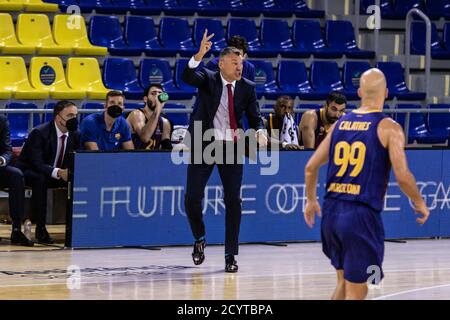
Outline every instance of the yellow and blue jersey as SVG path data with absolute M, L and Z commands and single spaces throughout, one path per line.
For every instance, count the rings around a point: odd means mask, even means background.
M 377 211 L 382 211 L 391 166 L 387 149 L 380 143 L 377 133 L 378 124 L 388 116 L 380 112 L 373 112 L 363 113 L 356 110 L 340 118 L 337 122 L 331 138 L 326 190 L 326 198 L 363 203 Z

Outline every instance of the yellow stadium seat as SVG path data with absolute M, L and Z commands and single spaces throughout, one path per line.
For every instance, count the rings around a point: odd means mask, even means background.
M 58 12 L 60 7 L 56 4 L 52 3 L 45 3 L 41 0 L 22 0 L 24 3 L 24 7 L 25 11 L 34 12 Z M 22 1 L 20 0 L 15 0 L 18 1 Z
M 12 97 L 16 99 L 46 99 L 49 95 L 48 91 L 40 90 L 33 88 L 30 84 L 27 73 L 25 62 L 22 57 L 12 57 L 2 56 L 0 59 L 0 91 L 12 91 Z
M 18 41 L 26 45 L 35 46 L 38 53 L 41 54 L 67 55 L 73 52 L 72 46 L 67 46 L 57 45 L 54 41 L 51 31 L 49 20 L 47 14 L 19 14 L 16 25 Z
M 31 85 L 37 89 L 49 92 L 51 97 L 55 99 L 83 99 L 86 95 L 85 91 L 76 90 L 69 87 L 66 81 L 63 65 L 59 57 L 32 57 L 29 70 Z
M 21 11 L 24 7 L 24 5 L 23 0 L 0 0 L 0 11 Z
M 66 67 L 66 71 L 68 83 L 71 88 L 84 91 L 87 93 L 87 97 L 91 99 L 104 99 L 109 90 L 104 86 L 101 76 L 99 65 L 97 59 L 93 58 L 69 58 Z
M 88 38 L 86 28 L 85 21 L 82 16 L 70 15 L 55 15 L 53 22 L 53 32 L 54 38 L 57 44 L 65 46 L 72 46 L 76 55 L 106 55 L 108 51 L 106 47 L 95 46 L 91 44 Z
M 15 33 L 13 21 L 11 15 L 7 13 L 0 13 L 0 52 L 4 54 L 33 54 L 35 50 L 35 46 L 27 46 L 19 43 Z

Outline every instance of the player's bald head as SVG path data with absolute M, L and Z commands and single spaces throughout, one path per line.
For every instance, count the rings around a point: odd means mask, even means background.
M 386 79 L 382 71 L 376 68 L 372 68 L 363 73 L 360 79 L 360 87 L 358 91 L 360 96 L 362 99 L 375 100 L 381 99 L 386 97 L 387 93 L 387 86 Z

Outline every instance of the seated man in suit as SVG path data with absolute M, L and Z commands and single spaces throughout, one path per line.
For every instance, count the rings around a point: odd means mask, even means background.
M 9 194 L 9 207 L 12 223 L 11 244 L 19 244 L 25 246 L 33 246 L 33 242 L 26 238 L 24 234 L 21 231 L 21 221 L 24 216 L 24 190 L 25 188 L 23 175 L 20 169 L 10 166 L 9 164 L 12 158 L 12 148 L 10 138 L 10 132 L 8 122 L 4 116 L 0 115 L 0 186 L 3 188 L 8 188 Z
M 130 128 L 126 120 L 122 115 L 124 108 L 124 104 L 125 98 L 122 92 L 113 90 L 107 93 L 105 104 L 105 111 L 101 113 L 97 113 L 91 114 L 84 119 L 81 124 L 81 139 L 82 147 L 87 150 L 117 150 L 121 149 L 128 150 L 133 150 L 134 146 L 132 140 Z
M 53 111 L 54 119 L 33 129 L 24 145 L 18 160 L 16 166 L 21 169 L 24 175 L 26 185 L 32 187 L 32 199 L 33 217 L 36 223 L 36 227 L 35 236 L 38 243 L 51 244 L 54 242 L 46 230 L 47 192 L 48 188 L 63 187 L 67 187 L 68 175 L 67 162 L 69 153 L 79 149 L 79 138 L 77 117 L 78 111 L 74 103 L 67 101 L 59 101 L 54 107 Z

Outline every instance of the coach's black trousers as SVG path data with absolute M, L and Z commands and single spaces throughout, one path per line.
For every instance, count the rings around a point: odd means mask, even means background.
M 45 174 L 27 169 L 29 170 L 24 170 L 25 184 L 32 188 L 32 197 L 31 201 L 32 207 L 32 217 L 34 221 L 38 227 L 44 227 L 46 223 L 47 207 L 47 192 L 48 188 L 67 187 L 67 183 L 66 183 L 61 179 L 59 180 L 47 177 Z
M 9 196 L 9 206 L 10 216 L 12 220 L 13 228 L 19 228 L 20 231 L 21 221 L 24 214 L 24 191 L 25 187 L 24 182 L 24 177 L 22 172 L 20 169 L 10 166 L 0 167 L 0 186 L 4 188 L 8 188 Z
M 202 206 L 202 201 L 204 197 L 204 190 L 215 165 L 217 166 L 224 190 L 224 201 L 226 210 L 225 223 L 225 254 L 238 255 L 239 234 L 242 210 L 241 207 L 241 198 L 240 191 L 242 182 L 243 170 L 243 164 L 236 163 L 236 155 L 235 153 L 234 163 L 228 164 L 208 164 L 204 163 L 198 164 L 189 164 L 187 171 L 187 183 L 185 197 L 185 209 L 193 235 L 197 240 L 205 235 L 205 226 L 203 221 Z

